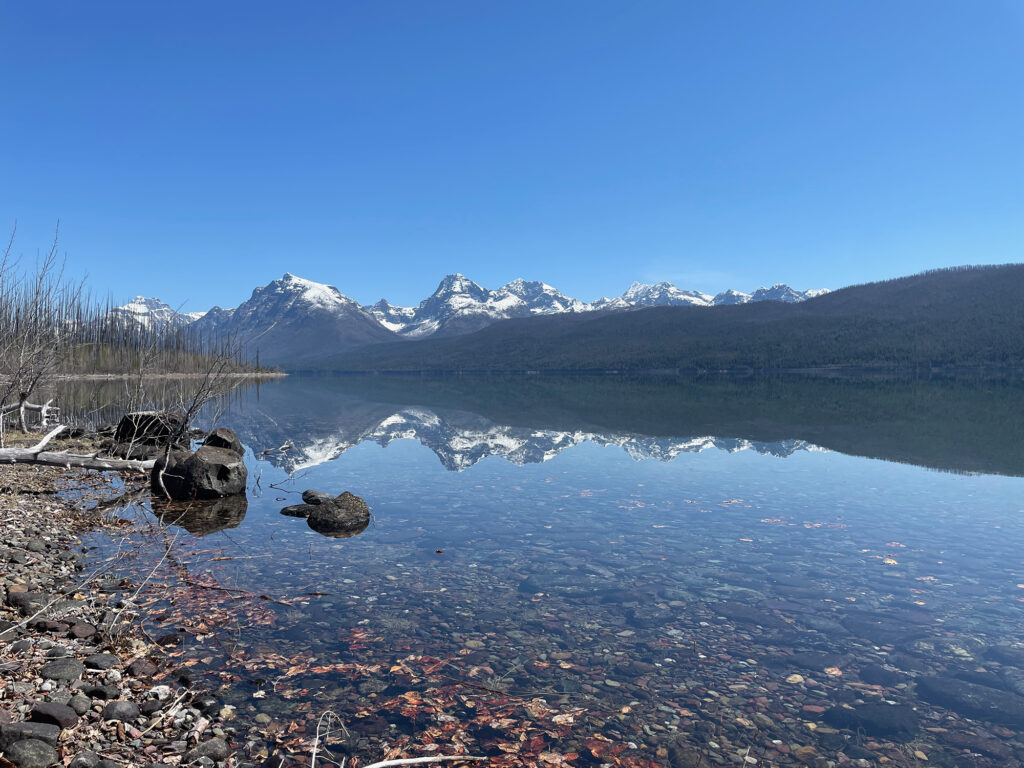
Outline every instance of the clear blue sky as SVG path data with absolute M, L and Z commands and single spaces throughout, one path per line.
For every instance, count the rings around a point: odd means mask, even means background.
M 191 310 L 234 305 L 285 270 L 334 285 L 358 301 L 416 302 L 446 273 L 459 271 L 491 288 L 518 276 L 545 281 L 582 300 L 621 293 L 631 281 L 671 280 L 683 288 L 747 290 L 779 280 L 799 288 L 834 287 L 949 265 L 1024 261 L 1024 4 L 1018 0 L 774 0 L 503 2 L 428 0 L 356 2 L 75 2 L 4 2 L 0 13 L 0 225 L 18 224 L 16 251 L 29 258 L 48 245 L 54 222 L 62 222 L 61 246 L 73 274 L 88 273 L 91 291 L 121 300 L 142 293 Z

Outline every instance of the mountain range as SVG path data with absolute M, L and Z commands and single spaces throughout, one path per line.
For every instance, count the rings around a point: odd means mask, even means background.
M 685 372 L 801 370 L 821 368 L 935 369 L 988 366 L 1015 368 L 1024 367 L 1024 263 L 942 269 L 896 279 L 847 287 L 798 301 L 790 299 L 784 286 L 765 292 L 784 300 L 750 302 L 728 306 L 670 305 L 635 307 L 630 311 L 566 313 L 514 318 L 456 337 L 439 336 L 366 346 L 320 362 L 323 369 L 357 372 L 618 372 L 651 370 Z M 635 303 L 645 292 L 626 292 Z
M 447 275 L 432 294 L 413 307 L 395 305 L 382 298 L 373 305 L 360 305 L 334 287 L 285 273 L 282 278 L 255 289 L 249 299 L 231 310 L 216 306 L 204 313 L 181 314 L 157 299 L 139 297 L 113 311 L 147 326 L 158 323 L 174 328 L 187 327 L 204 338 L 232 337 L 242 344 L 251 358 L 258 356 L 262 363 L 290 367 L 317 367 L 319 362 L 366 345 L 395 341 L 454 337 L 478 331 L 500 321 L 534 316 L 591 314 L 656 306 L 710 307 L 770 301 L 797 303 L 829 292 L 825 290 L 798 291 L 781 284 L 747 293 L 731 290 L 713 296 L 698 291 L 682 290 L 665 281 L 653 284 L 633 283 L 620 297 L 599 299 L 590 303 L 566 296 L 546 283 L 516 279 L 497 289 L 487 289 L 460 274 Z

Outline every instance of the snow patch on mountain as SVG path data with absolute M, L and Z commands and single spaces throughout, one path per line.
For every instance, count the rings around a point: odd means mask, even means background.
M 162 328 L 175 329 L 189 324 L 205 313 L 181 313 L 159 299 L 137 296 L 130 301 L 113 309 L 111 314 L 127 321 L 135 323 L 144 328 Z
M 362 308 L 388 328 L 407 338 L 421 338 L 435 334 L 454 335 L 474 331 L 499 320 L 536 315 L 586 311 L 590 308 L 583 302 L 566 296 L 546 283 L 516 279 L 495 290 L 486 289 L 458 272 L 445 277 L 434 292 L 416 307 L 398 307 L 383 300 Z
M 713 297 L 700 291 L 682 290 L 668 282 L 661 282 L 653 284 L 646 284 L 635 282 L 622 294 L 622 299 L 632 306 L 712 306 Z

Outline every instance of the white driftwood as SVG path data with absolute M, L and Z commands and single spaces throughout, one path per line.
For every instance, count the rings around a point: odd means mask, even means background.
M 32 412 L 46 413 L 54 409 L 49 405 L 54 401 L 51 399 L 44 404 L 20 403 L 12 403 L 5 405 L 0 409 L 0 413 L 5 414 L 20 410 Z
M 41 439 L 36 445 L 25 448 L 0 448 L 0 464 L 14 464 L 18 463 L 53 466 L 68 468 L 76 467 L 104 471 L 128 471 L 149 472 L 155 464 L 155 460 L 141 461 L 100 457 L 96 454 L 75 454 L 64 452 L 43 451 L 44 447 L 56 436 L 66 429 L 66 426 L 58 426 Z
M 469 756 L 459 756 L 440 755 L 436 756 L 389 760 L 369 764 L 364 768 L 384 768 L 388 766 L 400 766 L 442 762 L 447 761 L 482 761 L 488 759 L 483 757 Z

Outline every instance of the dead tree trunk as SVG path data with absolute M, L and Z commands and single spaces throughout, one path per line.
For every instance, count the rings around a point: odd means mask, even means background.
M 0 464 L 14 464 L 18 463 L 53 466 L 68 468 L 75 467 L 104 471 L 128 471 L 147 472 L 151 471 L 155 461 L 151 460 L 146 461 L 119 459 L 100 457 L 96 454 L 74 454 L 66 452 L 55 452 L 43 450 L 50 440 L 64 430 L 66 426 L 59 426 L 46 435 L 40 442 L 33 446 L 25 448 L 0 448 Z

